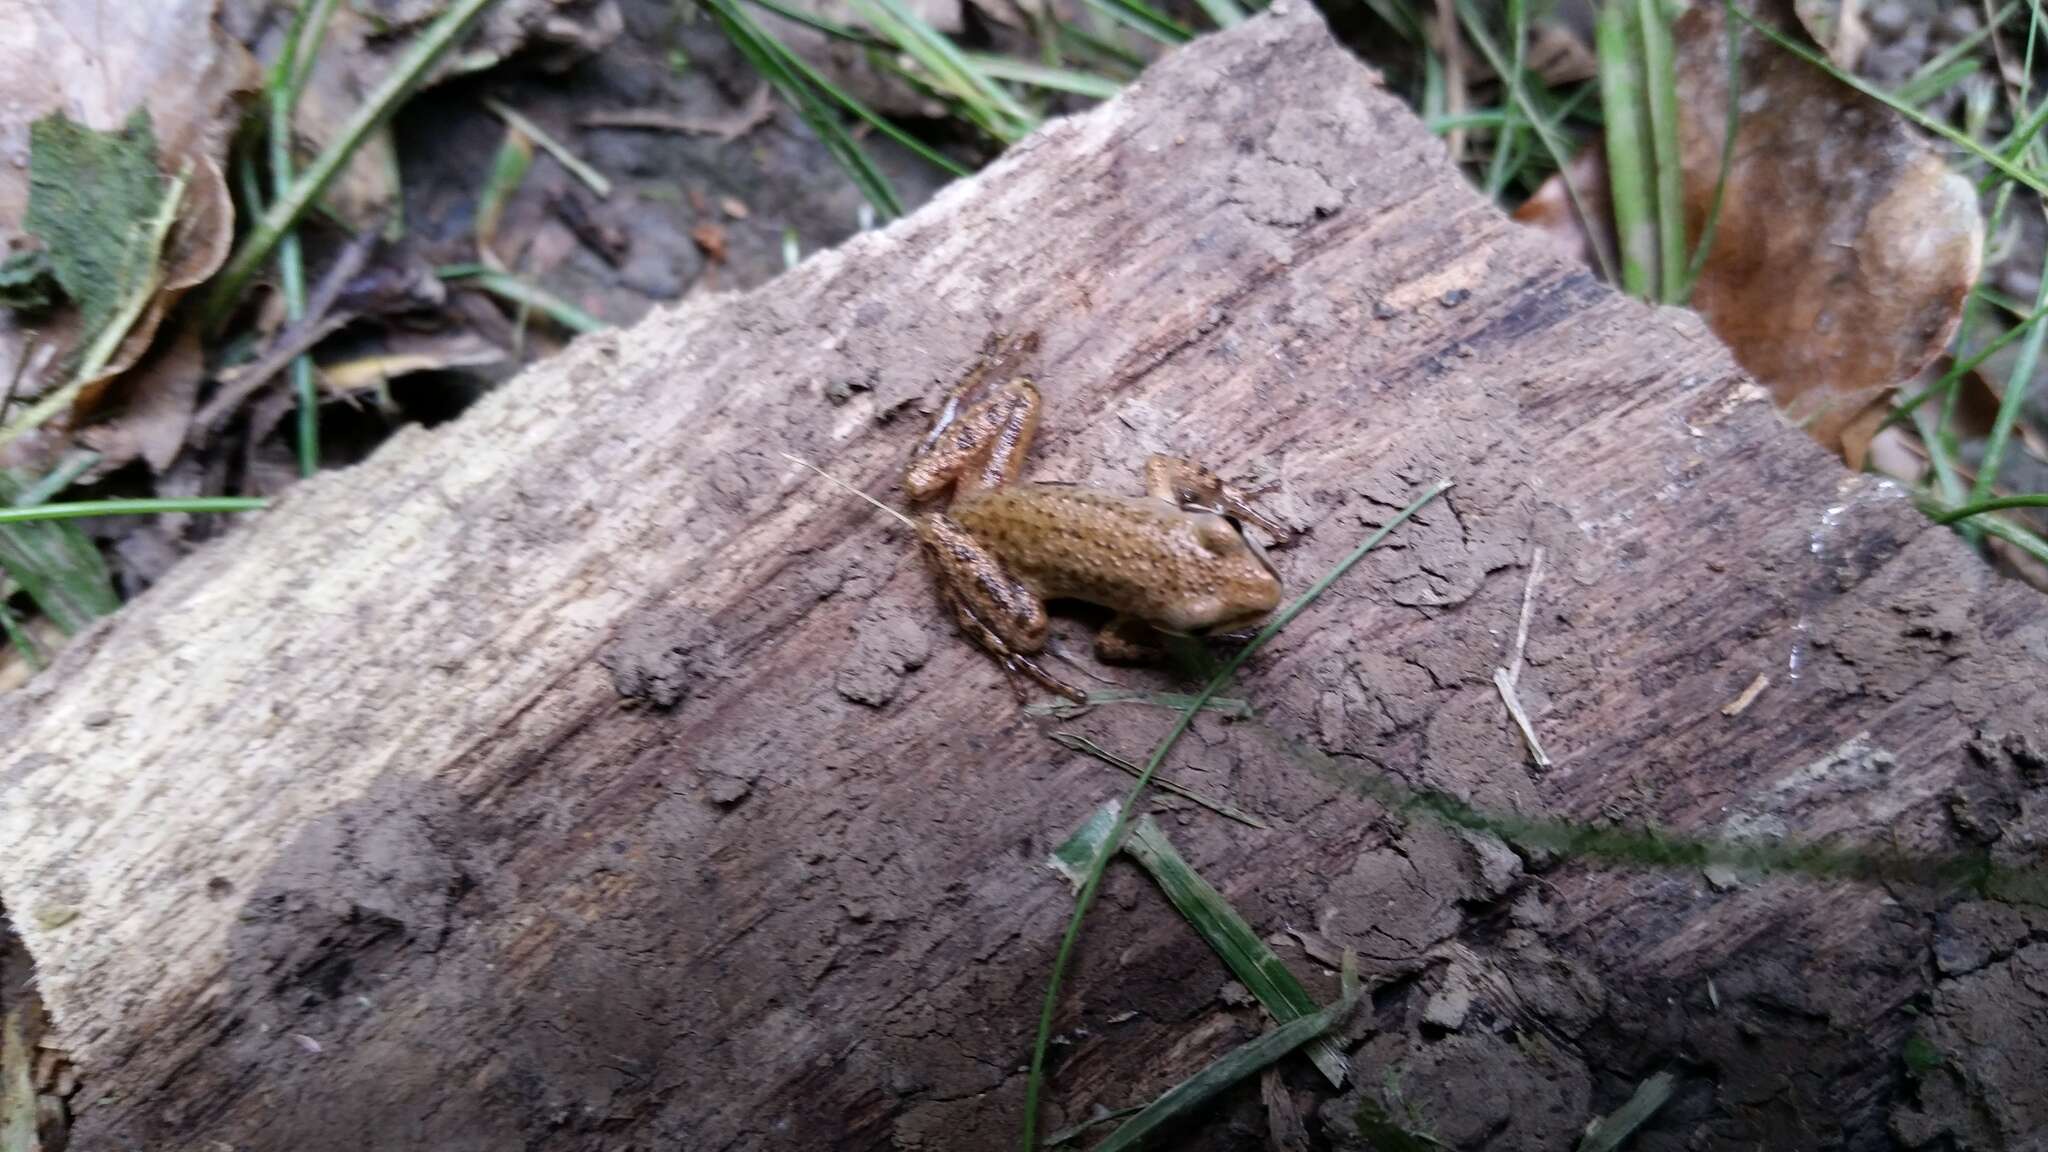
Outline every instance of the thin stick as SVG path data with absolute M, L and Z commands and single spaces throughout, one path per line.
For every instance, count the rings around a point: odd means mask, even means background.
M 1551 767 L 1551 761 L 1542 747 L 1531 722 L 1518 697 L 1515 686 L 1506 670 L 1497 668 L 1494 674 L 1494 682 L 1537 767 L 1546 770 Z
M 830 483 L 868 503 L 877 509 L 895 518 L 914 531 L 917 526 L 908 516 L 834 476 L 808 461 L 787 452 L 782 452 L 785 458 L 812 471 Z
M 1526 644 L 1532 616 L 1535 590 L 1541 578 L 1545 550 L 1538 546 L 1533 552 L 1517 629 L 1512 658 L 1507 671 L 1508 682 L 1511 686 L 1517 685 L 1522 667 Z
M 1168 778 L 1160 777 L 1153 782 L 1161 789 L 1180 796 L 1225 817 L 1258 829 L 1265 829 L 1270 826 L 1261 819 Z M 1054 741 L 1072 750 L 1092 756 L 1134 777 L 1139 776 L 1143 769 L 1130 761 L 1102 747 L 1086 737 L 1073 732 L 1061 731 L 1050 735 Z

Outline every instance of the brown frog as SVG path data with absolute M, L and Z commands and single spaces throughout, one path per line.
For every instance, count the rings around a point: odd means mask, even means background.
M 1016 377 L 984 391 L 987 378 L 1015 356 L 985 359 L 955 388 L 906 472 L 903 489 L 913 501 L 929 500 L 952 488 L 949 507 L 917 515 L 912 520 L 945 596 L 965 633 L 997 657 L 1006 670 L 1025 673 L 1052 690 L 1079 701 L 1084 694 L 1053 677 L 1032 659 L 1047 643 L 1047 600 L 1074 599 L 1100 605 L 1117 613 L 1097 636 L 1097 654 L 1109 661 L 1143 659 L 1156 651 L 1159 632 L 1196 635 L 1233 632 L 1255 624 L 1280 604 L 1282 582 L 1261 546 L 1239 526 L 1248 522 L 1284 545 L 1294 533 L 1251 507 L 1248 497 L 1205 468 L 1179 458 L 1153 454 L 1145 463 L 1146 496 L 1129 496 L 1072 485 L 1018 482 L 1037 426 L 1042 400 L 1031 380 Z

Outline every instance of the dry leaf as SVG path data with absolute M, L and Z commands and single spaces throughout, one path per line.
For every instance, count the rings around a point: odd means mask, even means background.
M 594 112 L 583 117 L 580 122 L 585 127 L 633 128 L 711 136 L 730 142 L 773 118 L 774 108 L 770 100 L 771 85 L 764 82 L 756 86 L 753 94 L 734 112 L 725 116 L 705 117 L 682 116 L 649 109 L 629 109 Z
M 1894 113 L 1745 27 L 1741 41 L 1741 118 L 1718 227 L 1692 301 L 1744 367 L 1772 389 L 1781 406 L 1825 444 L 1837 447 L 1841 430 L 1872 398 L 1912 377 L 1943 353 L 1979 268 L 1983 229 L 1972 185 Z M 1689 10 L 1677 23 L 1679 105 L 1688 234 L 1696 236 L 1705 222 L 1720 165 L 1727 103 L 1726 34 L 1718 5 Z M 1780 0 L 1779 26 L 1790 28 Z
M 99 476 L 109 473 L 140 457 L 158 475 L 168 470 L 181 448 L 193 416 L 206 365 L 197 326 L 187 322 L 171 337 L 160 342 L 123 378 L 115 391 L 121 396 L 108 418 L 82 431 L 80 441 L 103 456 L 93 471 Z
M 690 235 L 710 263 L 723 264 L 727 257 L 727 237 L 724 227 L 714 223 L 704 223 L 692 228 Z
M 1531 27 L 1529 40 L 1525 50 L 1525 66 L 1539 77 L 1545 87 L 1555 88 L 1592 79 L 1598 74 L 1598 61 L 1593 49 L 1585 38 L 1571 28 L 1557 21 L 1539 21 Z
M 377 387 L 399 377 L 420 372 L 495 365 L 506 361 L 506 351 L 469 331 L 459 331 L 432 333 L 393 332 L 387 335 L 376 352 L 320 367 L 321 382 L 328 391 L 339 394 Z
M 1842 450 L 1844 430 L 1873 402 L 1908 381 L 1940 357 L 1954 331 L 1981 260 L 1982 224 L 1970 181 L 1949 170 L 1939 154 L 1894 113 L 1745 27 L 1740 44 L 1742 115 L 1716 231 L 1691 301 L 1745 369 L 1771 388 L 1782 409 L 1828 447 Z M 1726 122 L 1727 39 L 1720 7 L 1706 4 L 1689 10 L 1676 24 L 1679 122 L 1688 245 L 1698 243 L 1719 180 Z M 1560 177 L 1554 176 L 1514 215 L 1593 265 L 1592 236 L 1570 209 Z M 1614 243 L 1605 164 L 1591 147 L 1571 161 L 1572 180 L 1610 247 Z M 1769 0 L 1758 7 L 1797 36 L 1785 0 Z
M 1822 46 L 1831 59 L 1844 70 L 1854 71 L 1871 39 L 1871 33 L 1862 13 L 1863 0 L 1794 0 L 1793 9 L 1800 24 L 1816 44 Z
M 1611 253 L 1617 246 L 1609 188 L 1609 177 L 1603 151 L 1595 146 L 1582 149 L 1568 164 L 1564 175 L 1554 174 L 1512 214 L 1514 220 L 1543 234 L 1565 253 L 1587 265 L 1597 267 L 1601 263 L 1595 245 L 1597 235 Z M 1594 232 L 1575 210 L 1565 182 L 1567 178 L 1599 230 Z
M 726 196 L 719 201 L 721 211 L 729 218 L 735 220 L 744 220 L 749 217 L 750 211 L 747 205 L 736 197 Z
M 61 0 L 0 0 L 0 171 L 0 239 L 20 231 L 28 210 L 29 130 L 34 121 L 57 111 L 99 133 L 120 130 L 138 109 L 148 111 L 160 168 L 170 172 L 189 165 L 189 185 L 167 245 L 159 293 L 131 328 L 105 370 L 78 395 L 73 412 L 90 412 L 103 396 L 108 382 L 143 356 L 161 320 L 179 294 L 217 271 L 233 238 L 233 208 L 219 164 L 241 112 L 240 99 L 259 84 L 254 62 L 240 46 L 220 33 L 214 22 L 217 0 L 170 0 L 141 4 L 82 4 Z M 48 364 L 60 371 L 81 334 L 76 310 L 68 306 L 36 321 L 35 339 L 58 353 Z M 31 334 L 17 317 L 0 314 L 0 365 L 18 362 Z M 44 392 L 55 383 L 45 376 L 24 394 Z

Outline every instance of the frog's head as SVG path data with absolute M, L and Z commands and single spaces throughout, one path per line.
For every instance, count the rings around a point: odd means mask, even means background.
M 1194 525 L 1194 536 L 1209 558 L 1203 566 L 1204 584 L 1197 594 L 1183 597 L 1173 620 L 1163 622 L 1170 630 L 1198 634 L 1239 632 L 1258 624 L 1278 606 L 1283 592 L 1279 575 L 1263 548 L 1237 522 L 1218 514 L 1199 514 Z

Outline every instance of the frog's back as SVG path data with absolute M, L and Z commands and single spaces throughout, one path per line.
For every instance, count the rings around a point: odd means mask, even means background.
M 1032 584 L 1045 599 L 1076 598 L 1171 627 L 1202 628 L 1247 606 L 1246 601 L 1278 600 L 1278 582 L 1221 517 L 1183 510 L 1151 497 L 1127 496 L 1070 485 L 1022 484 L 964 494 L 953 502 L 949 514 L 1000 558 L 1011 575 Z M 1219 539 L 1236 546 L 1219 548 Z

